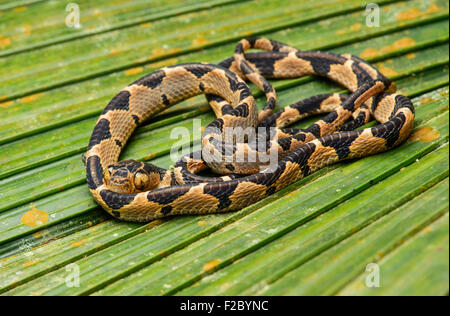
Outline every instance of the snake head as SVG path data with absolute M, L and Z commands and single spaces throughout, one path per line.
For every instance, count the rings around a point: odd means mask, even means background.
M 129 194 L 142 192 L 152 190 L 159 184 L 161 177 L 161 169 L 153 165 L 133 160 L 125 160 L 112 165 L 105 169 L 103 174 L 106 185 L 111 191 L 124 194 Z

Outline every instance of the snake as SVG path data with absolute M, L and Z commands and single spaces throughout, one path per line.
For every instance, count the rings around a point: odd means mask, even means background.
M 345 160 L 360 158 L 386 151 L 400 145 L 409 137 L 414 125 L 414 106 L 406 96 L 396 93 L 396 85 L 367 62 L 357 56 L 320 51 L 303 51 L 277 41 L 261 37 L 243 38 L 237 45 L 233 56 L 217 64 L 195 62 L 168 66 L 148 74 L 122 89 L 105 107 L 94 127 L 86 152 L 83 156 L 88 187 L 97 203 L 115 218 L 126 221 L 146 222 L 167 216 L 220 213 L 240 210 L 271 195 L 326 166 Z M 183 100 L 201 94 L 205 95 L 216 116 L 214 120 L 203 129 L 201 143 L 203 149 L 182 157 L 176 164 L 167 170 L 139 160 L 119 160 L 120 153 L 136 128 L 158 113 Z M 290 105 L 274 113 L 277 100 L 277 93 L 268 80 L 296 78 L 308 75 L 325 77 L 350 90 L 349 94 L 334 93 L 317 95 Z M 326 115 L 305 129 L 288 128 L 289 125 L 305 117 L 322 113 Z M 264 92 L 267 102 L 260 112 L 247 82 L 251 81 Z M 226 131 L 236 129 L 249 132 L 242 137 L 228 135 Z M 276 163 L 262 159 L 271 153 L 276 153 Z M 218 176 L 202 176 L 200 172 L 208 168 Z M 377 121 L 378 125 L 362 128 L 373 119 Z M 256 52 L 246 52 L 250 49 L 260 49 Z

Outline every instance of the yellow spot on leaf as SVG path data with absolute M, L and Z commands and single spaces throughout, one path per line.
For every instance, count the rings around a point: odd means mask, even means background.
M 208 225 L 208 222 L 206 221 L 199 221 L 197 224 L 200 226 L 204 226 Z
M 142 72 L 143 71 L 143 67 L 135 67 L 137 68 L 132 68 L 125 71 L 125 74 L 128 76 L 137 74 Z
M 372 48 L 368 48 L 364 50 L 360 55 L 361 58 L 365 58 L 365 59 L 374 57 L 379 55 L 381 53 L 376 49 Z
M 0 107 L 2 108 L 6 108 L 14 104 L 14 102 L 12 101 L 7 101 L 9 102 L 0 103 Z
M 21 223 L 28 226 L 33 227 L 39 226 L 44 224 L 48 222 L 49 215 L 45 212 L 40 210 L 33 206 L 30 206 L 31 210 L 27 212 L 23 215 L 21 219 Z
M 291 192 L 285 195 L 287 197 L 293 197 L 297 195 L 299 193 L 296 191 L 292 191 L 294 192 Z
M 426 233 L 429 233 L 433 230 L 429 227 L 426 227 L 423 231 Z
M 155 153 L 149 153 L 151 154 L 147 154 L 144 158 L 144 160 L 150 160 L 156 157 L 158 155 Z
M 381 259 L 386 255 L 382 252 L 378 252 L 377 255 L 378 259 Z
M 417 18 L 421 16 L 422 14 L 422 13 L 419 9 L 415 8 L 412 8 L 407 10 L 399 12 L 396 17 L 399 20 L 408 20 Z
M 431 3 L 429 7 L 428 8 L 427 12 L 432 13 L 441 11 L 441 8 L 435 3 Z
M 386 51 L 392 51 L 404 48 L 406 48 L 414 46 L 416 43 L 417 42 L 413 39 L 408 37 L 404 37 L 399 40 L 395 41 L 391 46 L 386 47 Z
M 150 58 L 153 58 L 168 54 L 172 54 L 180 52 L 182 50 L 179 48 L 173 48 L 167 49 L 161 48 L 157 48 L 153 50 L 152 51 L 152 57 Z
M 73 248 L 74 247 L 78 247 L 81 246 L 90 240 L 88 238 L 84 238 L 86 239 L 83 239 L 79 241 L 72 243 Z
M 22 12 L 26 10 L 28 8 L 24 6 L 20 6 L 22 7 L 17 7 L 13 9 L 13 12 Z
M 40 262 L 41 260 L 38 259 L 36 260 L 24 263 L 23 266 L 25 268 L 32 266 Z
M 360 23 L 356 23 L 350 26 L 350 27 L 339 30 L 336 31 L 336 34 L 340 35 L 345 34 L 350 32 L 354 32 L 358 30 L 362 27 L 362 24 Z
M 420 100 L 421 105 L 422 104 L 426 104 L 434 101 L 434 99 L 430 97 L 427 97 Z
M 169 58 L 171 59 L 166 59 L 152 63 L 146 66 L 146 68 L 150 68 L 153 69 L 158 68 L 162 68 L 170 65 L 177 64 L 178 62 L 177 58 Z
M 110 56 L 117 56 L 121 51 L 118 49 L 114 49 L 114 48 L 110 50 L 109 53 Z
M 374 48 L 368 48 L 363 51 L 360 55 L 361 58 L 368 58 L 377 56 L 394 51 L 414 46 L 416 42 L 413 38 L 404 37 L 396 41 L 391 45 L 381 48 L 378 50 Z
M 147 28 L 151 27 L 152 25 L 152 23 L 144 23 L 140 25 L 140 27 Z
M 396 17 L 399 20 L 407 20 L 416 19 L 433 13 L 441 11 L 441 9 L 436 3 L 432 3 L 428 8 L 426 11 L 420 11 L 420 10 L 416 8 L 412 8 L 404 11 L 399 12 Z
M 32 30 L 32 26 L 30 25 L 23 25 L 22 28 L 22 32 L 26 35 L 30 35 Z
M 410 53 L 406 55 L 407 60 L 408 59 L 412 59 L 416 57 L 416 54 L 414 53 Z
M 388 77 L 393 77 L 391 76 L 397 75 L 397 72 L 390 68 L 383 66 L 384 67 L 380 67 L 379 70 L 381 73 Z
M 162 48 L 156 48 L 152 50 L 152 55 L 155 56 L 159 56 L 164 54 L 165 52 L 166 51 Z
M 33 102 L 34 101 L 39 98 L 42 94 L 43 93 L 36 93 L 38 94 L 33 94 L 22 98 L 21 97 L 20 102 L 25 103 Z
M 222 284 L 220 288 L 222 289 L 220 290 L 225 290 L 229 288 L 231 285 L 228 281 L 227 283 L 224 283 L 223 286 Z
M 355 23 L 357 24 L 353 24 L 350 28 L 351 31 L 356 31 L 360 29 L 362 25 L 361 23 Z
M 409 141 L 415 141 L 430 142 L 440 137 L 440 132 L 437 130 L 430 126 L 426 126 L 424 127 L 419 129 L 414 132 L 409 139 Z
M 208 43 L 208 40 L 203 37 L 200 37 L 198 38 L 194 40 L 193 39 L 192 45 L 195 46 L 203 45 Z
M 220 262 L 220 260 L 216 259 L 214 260 L 213 260 L 209 262 L 204 265 L 202 271 L 205 272 L 213 270 Z
M 0 267 L 1 267 L 5 268 L 8 264 L 8 260 L 6 259 L 2 259 L 0 263 Z
M 10 45 L 11 44 L 11 40 L 7 37 L 0 36 L 0 48 L 4 48 Z

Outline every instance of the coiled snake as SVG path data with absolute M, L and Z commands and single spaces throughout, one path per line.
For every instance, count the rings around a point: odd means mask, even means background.
M 414 124 L 414 107 L 407 97 L 394 93 L 395 85 L 369 64 L 355 56 L 316 51 L 301 51 L 279 42 L 262 38 L 250 38 L 239 41 L 233 57 L 215 65 L 203 63 L 189 63 L 167 67 L 145 76 L 125 88 L 108 103 L 95 126 L 84 158 L 88 185 L 95 200 L 114 217 L 130 221 L 147 221 L 169 215 L 182 214 L 203 214 L 239 210 L 291 184 L 323 167 L 345 159 L 354 159 L 385 151 L 402 143 L 409 136 Z M 130 160 L 118 162 L 120 152 L 137 126 L 155 114 L 180 101 L 199 94 L 205 94 L 217 117 L 203 130 L 201 156 L 192 154 L 183 158 L 169 171 L 147 163 Z M 293 78 L 306 75 L 325 76 L 351 90 L 351 95 L 325 94 L 309 98 L 289 106 L 276 113 L 271 113 L 276 104 L 276 93 L 265 78 Z M 244 80 L 250 80 L 266 93 L 267 100 L 264 109 L 258 114 L 255 100 Z M 318 113 L 329 113 L 306 129 L 283 128 L 306 116 Z M 256 131 L 243 142 L 230 139 L 225 132 L 230 126 Z M 275 165 L 258 158 L 263 153 L 271 152 L 277 152 L 279 159 Z M 207 178 L 195 174 L 208 167 L 225 176 Z M 355 130 L 374 117 L 380 124 L 374 127 Z M 272 130 L 261 138 L 255 129 Z M 267 51 L 244 54 L 250 47 Z M 252 161 L 247 157 L 258 157 Z

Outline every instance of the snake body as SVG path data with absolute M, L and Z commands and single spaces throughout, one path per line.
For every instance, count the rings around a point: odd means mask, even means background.
M 285 44 L 262 38 L 240 40 L 233 57 L 217 65 L 202 63 L 186 63 L 167 67 L 145 76 L 126 87 L 109 102 L 95 125 L 85 158 L 88 187 L 95 200 L 114 217 L 130 221 L 146 221 L 170 215 L 185 214 L 205 214 L 237 210 L 250 205 L 324 167 L 342 160 L 359 158 L 385 151 L 401 144 L 410 134 L 414 124 L 414 107 L 407 97 L 394 93 L 395 85 L 364 60 L 354 56 L 315 51 L 300 51 Z M 169 171 L 147 163 L 135 161 L 118 161 L 121 150 L 138 125 L 170 106 L 185 99 L 200 94 L 206 94 L 209 102 L 218 118 L 206 127 L 202 135 L 202 150 L 200 156 L 191 155 L 184 157 Z M 277 94 L 265 78 L 297 78 L 305 75 L 325 76 L 350 90 L 351 95 L 327 94 L 308 98 L 272 114 Z M 275 149 L 280 158 L 277 164 L 265 164 L 261 160 L 239 162 L 238 155 L 248 156 L 261 153 L 257 143 L 249 139 L 242 143 L 229 142 L 224 135 L 226 127 L 237 127 L 253 129 L 275 127 L 275 133 L 264 137 L 264 152 Z M 309 114 L 328 113 L 325 117 L 304 130 L 283 128 Z M 244 80 L 250 80 L 265 92 L 267 99 L 265 108 L 258 113 L 255 100 Z M 195 174 L 207 167 L 224 176 L 210 179 Z M 370 128 L 354 130 L 369 121 L 373 116 L 380 124 Z M 244 54 L 250 47 L 268 51 Z M 215 154 L 228 158 L 219 160 L 210 159 Z

